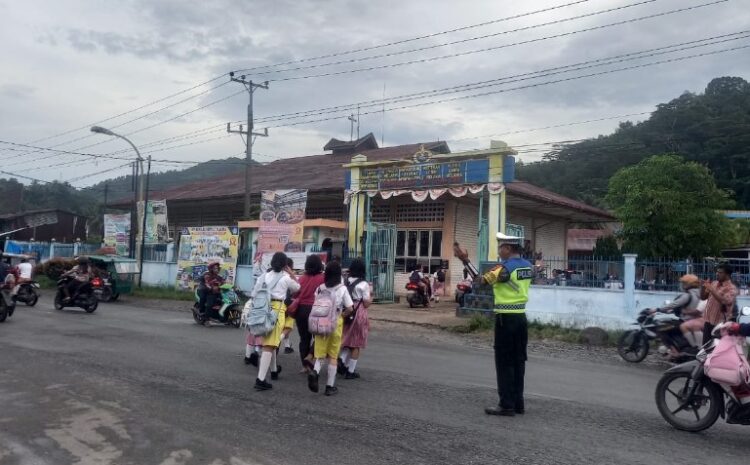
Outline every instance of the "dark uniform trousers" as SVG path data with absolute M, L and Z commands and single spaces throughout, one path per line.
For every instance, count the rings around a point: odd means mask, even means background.
M 496 314 L 494 347 L 497 382 L 501 409 L 524 410 L 524 387 L 525 365 L 527 358 L 528 330 L 526 314 Z

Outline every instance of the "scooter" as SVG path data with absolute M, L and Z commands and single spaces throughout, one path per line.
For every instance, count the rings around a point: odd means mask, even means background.
M 202 315 L 200 310 L 200 298 L 197 287 L 195 293 L 195 303 L 192 309 L 194 319 L 197 324 L 203 325 L 208 321 L 214 321 L 231 327 L 240 328 L 242 317 L 242 307 L 239 296 L 240 291 L 234 288 L 232 284 L 224 284 L 219 287 L 221 295 L 221 298 L 217 300 L 213 307 L 206 312 L 206 315 Z
M 34 281 L 25 281 L 18 285 L 19 289 L 15 297 L 16 302 L 20 302 L 23 303 L 27 306 L 31 307 L 35 306 L 38 301 L 39 295 L 37 289 L 41 288 L 38 283 Z
M 421 307 L 419 306 L 428 307 L 429 303 L 427 296 L 421 290 L 419 284 L 412 282 L 408 282 L 405 287 L 407 291 L 406 299 L 409 304 L 410 308 Z
M 78 290 L 69 301 L 65 301 L 64 287 L 74 278 L 68 276 L 57 281 L 58 289 L 54 299 L 54 307 L 58 310 L 62 310 L 67 307 L 77 307 L 82 309 L 89 313 L 93 313 L 98 307 L 98 300 L 94 292 L 90 281 L 81 285 Z
M 110 302 L 118 299 L 120 294 L 114 292 L 111 281 L 106 277 L 96 277 L 92 279 L 92 286 L 94 290 L 94 293 L 99 301 L 104 302 Z
M 15 309 L 16 303 L 11 297 L 9 289 L 2 289 L 0 292 L 0 322 L 4 322 L 7 318 L 13 315 Z
M 459 282 L 456 287 L 455 296 L 455 300 L 459 307 L 464 307 L 464 299 L 466 295 L 472 293 L 472 288 L 473 282 L 468 278 Z

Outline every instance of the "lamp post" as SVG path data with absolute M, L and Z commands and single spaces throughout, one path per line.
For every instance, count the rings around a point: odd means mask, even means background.
M 134 196 L 134 203 L 131 212 L 131 228 L 130 249 L 132 258 L 138 258 L 139 268 L 139 287 L 141 286 L 142 277 L 143 252 L 145 241 L 146 218 L 148 179 L 150 172 L 151 156 L 148 157 L 148 171 L 144 180 L 142 174 L 144 173 L 143 164 L 144 160 L 135 144 L 127 138 L 108 129 L 98 126 L 92 126 L 90 130 L 95 133 L 106 135 L 119 138 L 125 141 L 132 147 L 136 154 L 136 163 L 134 171 L 134 179 L 138 186 L 137 191 Z M 135 230 L 137 231 L 138 225 L 136 210 L 137 202 L 143 202 L 143 219 L 141 227 L 141 240 L 139 244 L 131 232 Z

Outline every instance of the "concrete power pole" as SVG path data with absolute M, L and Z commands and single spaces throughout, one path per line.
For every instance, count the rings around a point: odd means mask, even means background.
M 252 155 L 252 150 L 255 136 L 268 137 L 268 132 L 267 128 L 261 133 L 254 132 L 253 99 L 254 91 L 259 88 L 268 89 L 268 81 L 261 84 L 255 83 L 251 80 L 246 80 L 245 74 L 238 78 L 234 77 L 234 72 L 230 72 L 230 80 L 243 84 L 247 90 L 249 95 L 249 101 L 247 109 L 247 131 L 243 130 L 243 126 L 239 125 L 239 130 L 235 130 L 231 129 L 231 123 L 227 123 L 227 131 L 230 133 L 238 133 L 246 137 L 246 154 L 245 177 L 244 210 L 244 219 L 249 219 L 250 215 L 250 183 Z

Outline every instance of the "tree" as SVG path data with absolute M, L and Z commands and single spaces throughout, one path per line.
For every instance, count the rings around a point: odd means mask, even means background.
M 621 256 L 621 251 L 617 239 L 613 236 L 604 236 L 597 239 L 593 250 L 593 256 L 597 257 L 608 258 L 613 258 Z
M 735 239 L 735 234 L 729 221 L 718 210 L 732 208 L 733 204 L 727 192 L 718 188 L 710 171 L 698 163 L 684 161 L 681 157 L 674 155 L 659 155 L 647 159 L 634 166 L 621 169 L 610 180 L 606 201 L 623 225 L 621 236 L 625 243 L 625 247 L 644 257 L 656 257 L 699 258 L 718 253 Z

